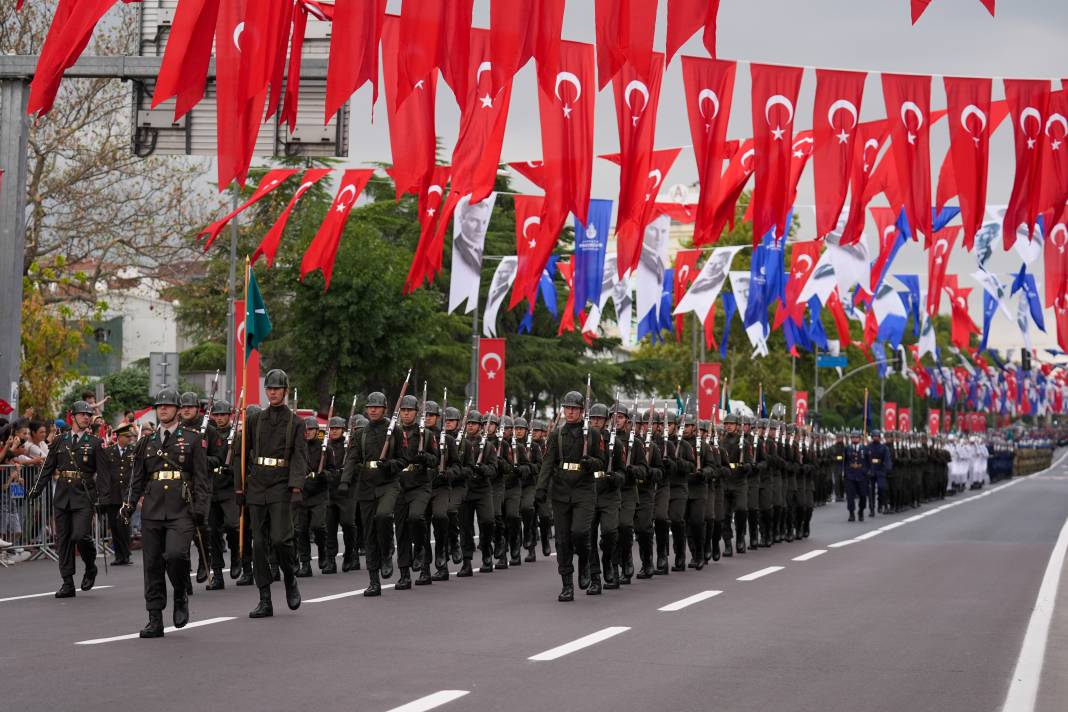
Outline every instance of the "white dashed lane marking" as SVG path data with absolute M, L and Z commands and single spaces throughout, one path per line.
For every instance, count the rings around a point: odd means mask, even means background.
M 752 573 L 739 577 L 735 580 L 742 581 L 753 581 L 768 575 L 775 573 L 784 569 L 786 567 L 780 566 L 770 566 Z
M 618 626 L 609 627 L 567 643 L 550 649 L 530 657 L 527 659 L 533 661 L 552 661 L 596 644 L 630 630 L 630 627 Z
M 658 611 L 665 612 L 673 612 L 678 611 L 705 600 L 719 595 L 723 592 L 719 590 L 707 590 L 672 603 L 666 605 L 658 609 Z

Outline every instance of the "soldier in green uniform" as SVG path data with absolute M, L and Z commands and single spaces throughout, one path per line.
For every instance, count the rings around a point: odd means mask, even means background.
M 170 580 L 173 597 L 173 622 L 176 628 L 183 628 L 189 621 L 187 586 L 190 566 L 189 553 L 196 526 L 204 527 L 210 503 L 211 487 L 205 448 L 199 430 L 180 423 L 176 416 L 177 392 L 165 388 L 157 395 L 155 408 L 159 426 L 153 435 L 142 439 L 136 449 L 129 498 L 123 506 L 123 515 L 129 518 L 141 497 L 142 550 L 144 571 L 144 595 L 150 620 L 140 633 L 141 638 L 163 637 L 162 611 L 167 605 L 165 576 Z
M 469 577 L 473 575 L 471 562 L 475 552 L 475 524 L 477 520 L 479 536 L 478 546 L 482 554 L 480 573 L 492 573 L 494 569 L 493 563 L 495 518 L 492 485 L 492 478 L 496 473 L 496 449 L 488 445 L 488 431 L 482 429 L 483 415 L 475 409 L 468 412 L 466 431 L 460 451 L 463 475 L 467 485 L 461 516 L 463 531 L 462 552 L 463 564 L 457 577 Z
M 520 555 L 521 519 L 519 511 L 522 492 L 521 476 L 520 445 L 514 434 L 514 423 L 511 417 L 505 415 L 502 419 L 502 434 L 499 445 L 498 454 L 503 490 L 503 499 L 500 507 L 504 523 L 505 557 L 499 557 L 499 561 L 510 566 L 519 566 L 522 562 Z
M 655 408 L 651 408 L 646 418 L 648 425 L 654 431 L 650 443 L 650 451 L 659 457 L 660 474 L 656 487 L 653 512 L 656 558 L 654 574 L 659 575 L 669 575 L 670 534 L 670 498 L 676 465 L 675 452 L 675 445 L 666 438 L 660 413 Z
M 759 486 L 758 490 L 759 530 L 759 545 L 763 547 L 770 547 L 774 542 L 774 537 L 772 531 L 772 522 L 774 510 L 774 464 L 770 455 L 769 420 L 765 418 L 757 419 L 756 428 L 756 446 Z
M 537 468 L 541 461 L 534 462 L 534 443 L 528 421 L 523 417 L 517 417 L 514 424 L 517 441 L 520 466 L 520 481 L 521 491 L 519 508 L 522 527 L 522 548 L 526 549 L 527 553 L 523 560 L 528 563 L 536 561 L 536 546 L 537 538 L 536 513 L 534 499 L 537 474 Z
M 785 497 L 784 481 L 786 466 L 785 455 L 784 424 L 776 419 L 769 422 L 772 432 L 767 449 L 768 467 L 771 477 L 771 520 L 769 526 L 769 534 L 771 543 L 780 543 L 784 541 Z
M 447 408 L 445 417 L 446 428 L 452 439 L 452 447 L 447 464 L 447 475 L 449 488 L 448 517 L 448 530 L 445 542 L 447 546 L 443 555 L 443 560 L 450 555 L 453 563 L 459 565 L 464 561 L 461 544 L 462 531 L 461 520 L 463 505 L 467 492 L 467 484 L 460 449 L 466 436 L 461 427 L 461 412 L 455 408 Z
M 131 564 L 130 541 L 130 528 L 119 512 L 129 489 L 134 457 L 134 442 L 136 435 L 135 427 L 131 424 L 125 424 L 115 429 L 116 443 L 104 449 L 104 464 L 109 468 L 108 479 L 110 486 L 107 498 L 107 522 L 112 535 L 112 543 L 115 553 L 112 565 L 126 566 Z
M 55 598 L 75 597 L 73 578 L 75 571 L 74 551 L 76 546 L 85 568 L 80 588 L 86 592 L 94 586 L 97 574 L 96 551 L 92 535 L 92 526 L 96 511 L 105 512 L 111 487 L 102 442 L 89 431 L 93 410 L 86 401 L 78 401 L 73 405 L 71 429 L 52 444 L 42 470 L 28 494 L 31 499 L 37 499 L 54 480 L 55 486 L 52 496 L 59 568 L 62 584 Z
M 694 466 L 687 479 L 687 498 L 685 509 L 686 540 L 690 554 L 689 568 L 700 570 L 705 566 L 706 560 L 704 555 L 705 533 L 705 512 L 708 496 L 708 479 L 711 469 L 707 467 L 704 443 L 700 433 L 696 416 L 692 414 L 686 414 L 683 419 L 683 440 L 694 452 Z
M 734 413 L 730 413 L 724 417 L 724 436 L 721 447 L 729 473 L 724 480 L 724 510 L 722 520 L 722 536 L 724 543 L 724 556 L 732 557 L 736 547 L 740 554 L 745 552 L 745 534 L 746 530 L 748 485 L 747 479 L 752 460 L 752 454 L 742 437 L 740 417 Z M 736 528 L 732 530 L 732 518 Z
M 343 572 L 360 569 L 360 562 L 356 545 L 355 518 L 356 503 L 352 489 L 347 486 L 341 491 L 342 474 L 346 452 L 345 445 L 346 419 L 339 416 L 332 416 L 328 423 L 328 445 L 324 470 L 328 491 L 325 522 L 325 562 L 320 561 L 322 574 L 337 574 L 336 558 L 338 553 L 338 529 L 340 526 L 344 547 L 342 566 Z
M 213 426 L 206 435 L 207 447 L 206 453 L 211 483 L 211 499 L 208 517 L 208 547 L 212 573 L 206 590 L 222 590 L 225 586 L 223 574 L 223 544 L 229 548 L 231 560 L 230 571 L 231 578 L 237 578 L 241 568 L 238 539 L 239 531 L 239 514 L 234 495 L 235 488 L 232 462 L 227 462 L 233 428 L 231 421 L 232 409 L 226 401 L 218 400 L 213 403 L 211 415 Z
M 456 441 L 455 437 L 458 426 L 459 412 L 454 408 L 447 408 L 445 412 L 445 428 L 443 432 L 440 426 L 441 408 L 435 401 L 427 401 L 425 406 L 427 431 L 437 444 L 439 456 L 437 465 L 428 472 L 431 482 L 431 495 L 426 514 L 431 524 L 425 531 L 423 547 L 427 561 L 432 554 L 434 558 L 434 572 L 430 577 L 431 581 L 448 581 L 449 537 L 451 496 L 450 473 L 458 467 Z M 435 543 L 430 542 L 432 529 Z
M 306 447 L 305 457 L 307 472 L 299 501 L 292 502 L 292 512 L 296 552 L 298 563 L 296 578 L 312 577 L 311 556 L 311 542 L 314 538 L 317 549 L 317 558 L 320 570 L 326 565 L 325 540 L 325 521 L 329 487 L 324 473 L 319 473 L 319 466 L 325 457 L 323 445 L 319 438 L 318 421 L 314 416 L 306 416 L 304 420 L 304 443 Z
M 645 430 L 650 427 L 647 422 L 642 424 L 631 418 L 629 412 L 623 407 L 622 413 L 628 416 L 628 457 L 632 465 L 636 464 L 640 467 L 632 474 L 637 488 L 637 503 L 634 522 L 634 533 L 637 539 L 641 567 L 636 576 L 640 580 L 654 577 L 654 531 L 653 524 L 656 489 L 662 475 L 660 452 L 652 447 L 646 447 Z M 621 552 L 632 558 L 631 544 L 620 539 Z M 630 432 L 634 432 L 634 446 L 630 447 Z
M 574 558 L 577 553 L 581 569 L 585 569 L 589 559 L 590 530 L 595 507 L 594 473 L 604 471 L 606 456 L 602 449 L 600 433 L 586 428 L 583 422 L 584 403 L 581 394 L 572 390 L 563 397 L 562 404 L 565 421 L 547 440 L 544 457 L 536 489 L 536 498 L 540 501 L 551 499 L 553 507 L 553 519 L 556 532 L 558 568 L 562 581 L 562 588 L 557 600 L 567 602 L 574 600 Z
M 239 525 L 239 550 L 241 561 L 241 571 L 235 585 L 240 586 L 252 586 L 255 582 L 253 574 L 252 535 L 251 517 L 247 504 L 244 499 L 240 474 L 239 475 L 241 442 L 239 435 L 231 445 L 234 453 L 231 457 L 231 468 L 234 469 L 233 484 L 234 499 L 238 509 Z M 280 580 L 280 574 L 277 570 L 277 564 L 273 550 L 269 550 L 268 555 L 273 580 Z M 261 406 L 254 404 L 250 404 L 245 407 L 244 420 L 262 411 Z M 240 526 L 242 518 L 244 522 L 243 533 Z M 242 430 L 238 424 L 238 431 Z
M 537 520 L 537 537 L 541 542 L 543 556 L 551 556 L 552 524 L 552 505 L 546 500 L 538 502 L 536 497 L 534 507 Z M 531 462 L 534 469 L 532 474 L 535 484 L 535 489 L 544 455 L 544 448 L 547 436 L 547 424 L 545 420 L 535 419 L 532 423 L 533 435 L 531 445 Z M 534 548 L 538 547 L 535 540 Z
M 397 498 L 394 517 L 397 533 L 397 563 L 400 573 L 395 590 L 408 590 L 412 587 L 411 569 L 415 567 L 419 571 L 417 585 L 427 585 L 431 583 L 429 552 L 424 549 L 427 523 L 426 514 L 431 495 L 431 473 L 436 472 L 438 460 L 437 445 L 432 432 L 425 429 L 425 422 L 421 425 L 418 418 L 419 400 L 415 396 L 405 395 L 400 404 L 400 447 L 395 450 L 394 457 L 398 462 L 399 469 L 400 493 Z
M 619 589 L 618 561 L 619 526 L 621 501 L 620 489 L 625 478 L 626 462 L 624 442 L 619 434 L 613 439 L 605 428 L 609 414 L 607 406 L 601 403 L 594 403 L 589 410 L 590 430 L 600 434 L 602 441 L 600 445 L 606 456 L 607 464 L 605 468 L 594 472 L 595 507 L 590 527 L 589 585 L 585 587 L 588 595 L 600 595 L 602 591 L 602 568 L 604 575 L 604 588 Z M 585 580 L 585 572 L 581 557 L 579 563 L 580 582 Z
M 198 394 L 192 391 L 187 391 L 180 394 L 178 415 L 180 423 L 189 431 L 201 432 L 203 443 L 206 450 L 209 438 L 207 432 L 202 432 L 201 406 Z M 208 579 L 208 552 L 204 550 L 207 540 L 206 523 L 205 526 L 197 526 L 192 544 L 196 547 L 198 558 L 196 573 L 196 583 L 202 583 Z M 188 592 L 192 594 L 192 584 L 188 588 Z M 209 423 L 207 427 L 211 428 L 213 424 Z
M 287 605 L 292 611 L 300 607 L 301 599 L 296 577 L 296 562 L 291 504 L 301 501 L 308 469 L 306 459 L 307 447 L 304 441 L 305 424 L 285 403 L 290 380 L 282 369 L 272 369 L 266 374 L 264 383 L 269 405 L 265 410 L 248 415 L 245 429 L 246 441 L 242 443 L 246 470 L 244 491 L 238 490 L 238 506 L 247 503 L 251 519 L 253 550 L 253 571 L 260 598 L 259 604 L 249 613 L 249 618 L 263 618 L 273 616 L 271 593 L 272 574 L 268 562 L 268 549 L 273 549 L 285 588 Z
M 709 431 L 712 437 L 706 443 L 706 449 L 703 457 L 708 494 L 706 501 L 705 524 L 705 561 L 720 561 L 721 555 L 722 519 L 724 515 L 724 482 L 729 473 L 729 468 L 726 464 L 725 455 L 721 445 L 722 437 L 722 427 L 709 423 Z
M 678 431 L 677 417 L 675 413 L 666 413 L 667 437 L 670 444 L 675 450 L 675 466 L 671 474 L 671 491 L 669 503 L 669 515 L 674 554 L 674 561 L 671 571 L 682 572 L 686 570 L 687 528 L 686 515 L 688 500 L 688 484 L 695 470 L 696 456 L 692 446 L 679 436 Z

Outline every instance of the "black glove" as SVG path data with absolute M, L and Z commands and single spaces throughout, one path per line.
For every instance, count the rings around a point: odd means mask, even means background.
M 35 485 L 28 493 L 29 499 L 34 500 L 39 498 L 43 492 L 44 488 Z
M 448 478 L 443 474 L 435 470 L 434 473 L 431 484 L 432 488 L 437 488 L 444 487 L 448 485 Z
M 341 482 L 337 488 L 337 493 L 341 495 L 347 495 L 349 491 L 350 487 L 349 482 Z
M 232 479 L 234 474 L 232 466 L 228 465 L 223 465 L 221 468 L 221 473 L 224 477 Z
M 492 465 L 484 464 L 480 466 L 480 470 L 482 477 L 489 479 L 493 477 L 496 473 L 496 468 Z
M 301 503 L 303 499 L 302 494 L 300 490 L 294 490 L 291 495 L 291 503 Z
M 437 454 L 430 452 L 423 452 L 421 455 L 421 460 L 423 465 L 428 468 L 435 468 L 437 465 Z
M 644 474 L 643 469 L 640 465 L 630 465 L 626 467 L 626 474 L 630 477 L 637 479 L 641 479 Z
M 239 508 L 243 508 L 245 505 L 245 494 L 242 490 L 235 493 L 235 499 L 236 503 Z
M 205 515 L 201 512 L 195 512 L 193 516 L 195 526 L 198 528 L 203 528 L 206 523 L 206 519 Z
M 535 491 L 535 502 L 539 504 L 544 504 L 547 499 L 547 494 L 546 490 L 540 489 Z
M 600 461 L 595 458 L 587 456 L 581 459 L 581 463 L 584 469 L 589 472 L 594 472 L 602 468 Z

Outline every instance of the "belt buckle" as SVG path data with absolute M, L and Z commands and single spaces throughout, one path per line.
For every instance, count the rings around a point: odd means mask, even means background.
M 375 460 L 371 460 L 367 464 L 368 469 L 378 469 L 379 465 L 379 461 Z

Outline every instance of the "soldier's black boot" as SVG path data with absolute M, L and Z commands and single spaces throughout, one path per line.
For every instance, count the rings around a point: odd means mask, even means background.
M 490 550 L 488 548 L 482 551 L 482 564 L 479 570 L 482 573 L 492 573 L 494 569 L 494 566 Z
M 579 554 L 578 559 L 578 570 L 579 574 L 578 581 L 579 588 L 585 590 L 590 586 L 591 580 L 591 576 L 588 563 L 585 556 Z
M 464 559 L 460 570 L 457 574 L 457 577 L 472 577 L 473 573 L 471 561 L 470 559 Z
M 327 555 L 325 563 L 321 568 L 321 571 L 324 575 L 329 574 L 336 574 L 337 572 L 336 556 Z
M 667 575 L 669 571 L 668 564 L 668 555 L 669 525 L 667 521 L 661 520 L 656 520 L 654 524 L 656 558 L 655 575 Z
M 214 570 L 206 587 L 206 590 L 221 590 L 225 588 L 224 578 L 221 569 L 219 570 Z
M 206 566 L 207 554 L 201 544 L 202 538 L 199 536 L 194 536 L 194 542 L 198 556 L 198 564 L 196 574 L 196 583 L 204 583 L 208 577 L 207 567 Z
M 710 556 L 712 561 L 719 561 L 721 557 L 721 523 L 717 520 L 713 522 L 711 529 L 712 531 L 710 545 Z
M 391 556 L 387 556 L 383 559 L 380 572 L 381 578 L 388 580 L 392 575 L 394 570 L 392 558 Z
M 749 549 L 759 549 L 760 530 L 759 527 L 759 510 L 751 509 L 748 512 L 749 542 Z
M 641 568 L 635 577 L 642 580 L 652 578 L 654 574 L 653 561 L 653 541 L 651 532 L 641 532 L 637 535 Z
M 457 565 L 463 562 L 462 548 L 459 541 L 459 516 L 457 512 L 448 512 L 449 524 L 449 549 L 451 556 L 452 562 Z
M 269 568 L 271 572 L 272 581 L 276 582 L 281 580 L 281 576 L 280 569 L 277 562 L 269 562 Z
M 63 579 L 62 584 L 55 594 L 55 598 L 72 598 L 76 596 L 76 592 L 72 577 L 67 577 Z
M 706 518 L 704 532 L 705 535 L 703 547 L 703 552 L 704 560 L 706 564 L 712 559 L 712 542 L 714 537 L 715 527 L 715 522 L 707 519 Z
M 772 515 L 775 529 L 774 538 L 774 543 L 780 543 L 784 541 L 784 530 L 783 521 L 784 515 L 782 506 L 775 506 Z
M 573 576 L 570 574 L 561 575 L 562 579 L 562 589 L 558 597 L 558 602 L 570 602 L 574 600 L 574 591 Z
M 343 558 L 342 565 L 342 572 L 347 572 L 351 570 L 358 570 L 360 567 L 358 554 L 356 553 L 355 549 L 346 548 Z
M 853 510 L 849 510 L 848 520 L 846 521 L 851 522 L 855 522 L 856 520 L 855 513 Z
M 416 581 L 414 582 L 416 586 L 422 586 L 429 585 L 433 582 L 429 569 L 429 562 L 424 558 Z
M 189 619 L 188 596 L 183 592 L 175 591 L 173 599 L 173 612 L 172 617 L 175 628 L 182 628 L 188 623 Z
M 864 521 L 864 509 L 862 506 L 859 510 L 858 515 L 859 521 L 862 522 Z
M 803 526 L 803 538 L 808 538 L 810 535 L 810 527 L 813 510 L 812 508 L 807 508 L 805 514 L 805 518 Z
M 771 527 L 771 510 L 762 510 L 760 513 L 760 541 L 762 547 L 769 547 L 773 544 L 773 539 Z
M 721 527 L 723 546 L 723 557 L 730 558 L 734 556 L 733 548 L 733 536 L 728 523 L 721 523 Z
M 539 523 L 539 530 L 541 539 L 543 556 L 548 557 L 551 555 L 550 539 L 551 537 L 551 523 L 543 518 Z
M 238 586 L 249 586 L 254 583 L 251 564 L 243 564 L 241 573 L 235 585 Z
M 313 575 L 310 561 L 301 561 L 295 573 L 296 578 L 300 578 L 310 577 Z
M 316 542 L 318 569 L 323 570 L 328 560 L 325 548 L 325 535 L 323 531 L 315 531 L 315 538 Z
M 683 524 L 672 522 L 671 526 L 672 542 L 674 550 L 674 563 L 671 570 L 675 572 L 681 572 L 686 570 L 686 548 L 687 544 Z
M 227 543 L 231 556 L 229 572 L 231 580 L 239 578 L 241 571 L 241 564 L 238 540 L 238 535 L 237 531 L 227 532 Z
M 378 570 L 369 569 L 369 574 L 370 580 L 368 586 L 364 589 L 363 596 L 368 597 L 374 597 L 381 596 L 381 588 L 379 574 Z
M 410 569 L 406 567 L 400 567 L 400 576 L 395 586 L 395 590 L 407 590 L 412 587 L 412 583 L 410 575 Z
M 689 555 L 689 560 L 687 564 L 687 568 L 696 569 L 697 565 L 697 560 L 700 558 L 697 553 L 697 543 L 694 536 L 691 534 L 687 536 L 687 540 Z
M 269 586 L 259 588 L 260 599 L 259 603 L 249 614 L 249 618 L 264 618 L 273 616 L 273 605 L 271 597 L 271 591 Z
M 164 630 L 161 611 L 156 610 L 154 611 L 149 611 L 149 619 L 147 624 L 139 633 L 139 638 L 153 638 L 164 637 Z
M 290 610 L 297 610 L 301 604 L 301 596 L 295 576 L 288 575 L 283 577 L 287 604 Z
M 734 515 L 735 519 L 735 549 L 738 554 L 742 554 L 746 553 L 746 547 L 745 543 L 747 524 L 747 512 L 744 510 L 737 510 Z
M 88 591 L 92 589 L 95 584 L 96 577 L 98 572 L 98 569 L 94 562 L 86 567 L 81 584 L 81 590 Z
M 436 567 L 434 572 L 431 576 L 432 581 L 448 581 L 450 576 L 447 566 L 447 561 L 445 561 L 443 567 Z
M 602 585 L 600 576 L 595 574 L 591 576 L 591 580 L 589 585 L 586 589 L 587 595 L 601 595 L 602 591 Z

